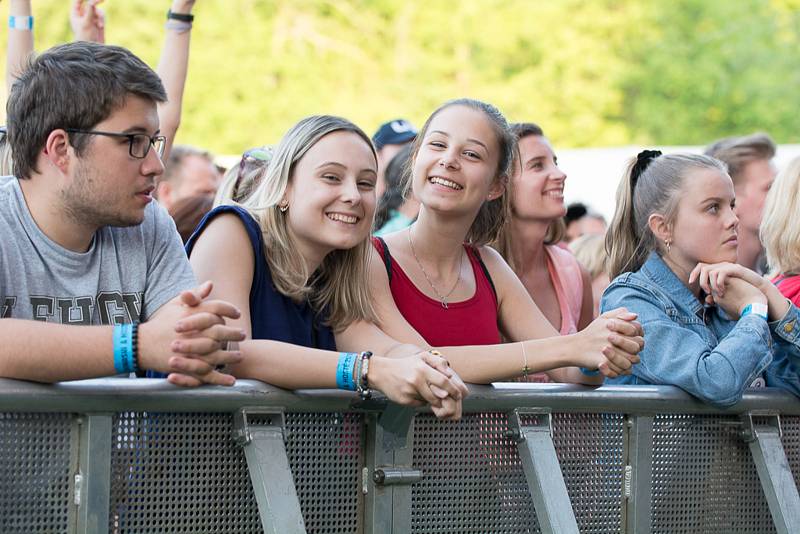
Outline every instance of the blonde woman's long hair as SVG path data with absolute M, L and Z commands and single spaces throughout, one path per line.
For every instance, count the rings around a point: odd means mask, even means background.
M 513 237 L 511 228 L 514 212 L 511 200 L 513 196 L 513 180 L 509 178 L 505 194 L 509 200 L 509 215 L 499 230 L 495 240 L 492 245 L 518 275 L 521 274 L 513 256 L 512 247 Z M 543 129 L 534 123 L 514 123 L 510 127 L 516 139 L 512 169 L 515 173 L 520 163 L 520 156 L 518 144 L 521 139 L 530 136 L 544 137 Z M 549 224 L 544 240 L 544 245 L 555 244 L 562 240 L 566 233 L 566 227 L 562 216 Z
M 691 169 L 714 169 L 726 174 L 727 168 L 723 162 L 709 156 L 690 154 L 673 154 L 663 155 L 656 151 L 643 151 L 630 162 L 617 190 L 615 215 L 606 236 L 606 251 L 608 255 L 607 273 L 611 279 L 625 272 L 637 271 L 642 267 L 651 251 L 663 251 L 662 246 L 649 227 L 649 216 L 655 213 L 661 214 L 669 225 L 674 220 L 686 176 Z
M 760 238 L 765 249 L 770 270 L 772 274 L 788 274 L 793 275 L 800 274 L 800 197 L 800 156 L 791 161 L 787 167 L 778 174 L 770 189 L 766 198 L 760 230 Z
M 265 259 L 269 267 L 274 285 L 279 292 L 298 302 L 307 300 L 317 313 L 326 314 L 328 324 L 336 331 L 341 331 L 354 321 L 364 320 L 375 321 L 376 317 L 367 285 L 367 266 L 370 243 L 368 234 L 356 247 L 345 250 L 334 250 L 327 255 L 315 273 L 309 273 L 288 227 L 286 214 L 280 211 L 279 205 L 294 174 L 295 166 L 311 147 L 328 134 L 339 131 L 352 132 L 362 138 L 377 159 L 374 148 L 368 136 L 352 122 L 339 117 L 324 115 L 308 117 L 300 121 L 287 132 L 274 150 L 270 161 L 253 181 L 257 184 L 252 192 L 239 202 L 230 198 L 221 199 L 223 203 L 236 204 L 248 210 L 262 228 Z M 224 184 L 223 190 L 234 193 L 232 184 Z M 228 180 L 236 179 L 235 173 Z

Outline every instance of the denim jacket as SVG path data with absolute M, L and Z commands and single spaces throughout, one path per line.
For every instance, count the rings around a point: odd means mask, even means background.
M 707 402 L 720 407 L 733 405 L 740 400 L 744 391 L 756 377 L 763 376 L 767 386 L 784 388 L 800 397 L 800 311 L 793 304 L 781 320 L 768 322 L 753 313 L 734 321 L 726 316 L 722 308 L 702 304 L 654 251 L 639 271 L 623 273 L 608 286 L 601 300 L 601 311 L 624 307 L 637 314 L 644 330 L 645 347 L 640 354 L 641 362 L 633 366 L 631 375 L 605 380 L 614 384 L 650 384 L 675 385 Z

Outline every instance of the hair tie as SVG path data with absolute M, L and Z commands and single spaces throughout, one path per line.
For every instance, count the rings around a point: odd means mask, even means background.
M 634 187 L 642 173 L 643 173 L 653 160 L 662 155 L 662 152 L 658 150 L 644 150 L 637 154 L 636 161 L 631 172 L 631 177 L 632 187 Z

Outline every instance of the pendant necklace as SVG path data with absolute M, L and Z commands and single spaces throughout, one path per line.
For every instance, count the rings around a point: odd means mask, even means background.
M 442 295 L 424 268 L 415 251 L 412 240 L 411 233 L 411 227 L 409 227 L 407 234 L 409 245 L 413 255 L 426 280 L 431 288 L 439 299 L 441 304 L 444 309 L 448 309 L 448 304 L 447 300 L 454 291 L 460 281 L 464 255 L 462 250 L 459 263 L 458 276 L 453 286 L 447 294 Z

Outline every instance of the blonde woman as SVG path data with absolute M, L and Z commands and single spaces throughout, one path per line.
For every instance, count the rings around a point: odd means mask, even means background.
M 710 404 L 725 408 L 738 402 L 746 388 L 760 386 L 779 387 L 800 395 L 800 342 L 794 326 L 800 319 L 798 309 L 786 300 L 774 286 L 753 271 L 735 263 L 737 256 L 739 219 L 736 215 L 734 186 L 724 163 L 711 157 L 691 154 L 666 154 L 648 150 L 640 153 L 629 167 L 618 188 L 616 213 L 607 237 L 609 274 L 614 277 L 601 300 L 601 310 L 623 306 L 638 313 L 644 329 L 645 345 L 631 375 L 608 380 L 618 384 L 653 384 L 674 385 Z
M 370 323 L 376 317 L 365 281 L 369 234 L 375 210 L 376 155 L 368 137 L 356 126 L 341 118 L 315 115 L 299 122 L 282 138 L 262 176 L 244 176 L 259 181 L 252 193 L 239 204 L 218 206 L 203 220 L 187 246 L 196 275 L 215 279 L 214 296 L 227 299 L 243 311 L 238 323 L 247 336 L 240 346 L 244 361 L 229 369 L 235 376 L 257 379 L 290 389 L 315 387 L 376 388 L 398 403 L 416 405 L 424 398 L 440 417 L 460 417 L 460 401 L 467 389 L 442 358 L 393 341 Z M 374 357 L 355 353 L 367 349 L 375 353 Z
M 760 228 L 761 241 L 765 249 L 773 283 L 776 284 L 781 293 L 796 305 L 800 305 L 800 158 L 795 158 L 775 179 L 766 198 L 763 217 Z

